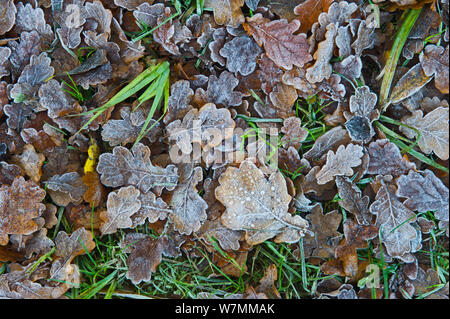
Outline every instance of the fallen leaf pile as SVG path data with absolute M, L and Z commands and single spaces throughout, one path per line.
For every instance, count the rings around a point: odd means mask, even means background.
M 418 1 L 377 0 L 369 1 L 306 0 L 286 1 L 250 0 L 205 0 L 203 7 L 196 7 L 196 1 L 133 0 L 70 0 L 66 1 L 2 0 L 0 10 L 0 298 L 64 298 L 85 278 L 77 263 L 77 257 L 101 249 L 98 242 L 111 237 L 127 257 L 124 265 L 130 286 L 151 282 L 164 258 L 196 259 L 202 248 L 222 274 L 237 277 L 248 271 L 256 249 L 265 243 L 287 246 L 298 259 L 312 264 L 324 276 L 311 298 L 398 298 L 413 297 L 448 298 L 448 275 L 437 271 L 433 262 L 419 253 L 444 246 L 448 257 L 449 212 L 448 170 L 449 148 L 448 0 Z M 275 282 L 284 278 L 275 265 L 260 270 L 262 280 L 227 298 L 282 298 Z M 146 70 L 152 70 L 167 61 L 167 83 L 155 76 L 147 87 L 136 87 L 132 95 L 97 111 Z M 399 265 L 398 271 L 374 290 L 364 284 L 366 267 L 377 259 L 387 265 Z M 411 14 L 418 12 L 398 52 L 398 30 Z M 199 293 L 198 298 L 218 298 L 207 291 Z M 396 55 L 394 71 L 386 67 Z M 161 86 L 162 97 L 151 92 Z M 386 92 L 386 78 L 391 81 Z

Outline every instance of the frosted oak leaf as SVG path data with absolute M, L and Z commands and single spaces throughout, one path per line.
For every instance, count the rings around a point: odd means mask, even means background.
M 354 173 L 352 167 L 357 167 L 362 163 L 363 149 L 360 145 L 350 144 L 346 148 L 343 144 L 337 149 L 336 153 L 330 150 L 327 155 L 327 162 L 317 174 L 316 176 L 318 184 L 324 184 L 332 180 L 334 176 L 341 175 L 346 176 L 350 176 Z
M 113 153 L 105 153 L 100 155 L 97 167 L 97 172 L 101 175 L 100 180 L 105 186 L 116 187 L 127 185 L 131 185 L 135 186 L 144 193 L 155 187 L 173 190 L 178 182 L 177 168 L 173 165 L 169 165 L 165 168 L 153 165 L 150 159 L 150 148 L 138 142 L 131 153 L 127 148 L 121 146 L 117 146 L 113 149 Z
M 308 232 L 308 222 L 299 216 L 288 213 L 289 204 L 292 198 L 288 193 L 285 180 L 281 173 L 277 172 L 271 174 L 267 180 L 262 171 L 249 161 L 243 161 L 239 168 L 229 167 L 219 178 L 220 185 L 215 190 L 216 198 L 227 208 L 221 218 L 222 223 L 227 227 L 234 230 L 246 230 L 245 239 L 249 244 L 254 245 L 275 237 L 275 242 L 283 242 L 292 243 L 296 242 Z

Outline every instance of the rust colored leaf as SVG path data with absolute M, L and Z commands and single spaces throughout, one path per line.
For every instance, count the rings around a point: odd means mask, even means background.
M 308 51 L 309 49 L 305 34 L 294 35 L 300 26 L 299 20 L 294 20 L 289 23 L 284 19 L 272 21 L 265 18 L 259 13 L 248 19 L 244 26 L 247 31 L 255 40 L 260 46 L 264 46 L 266 54 L 275 64 L 288 70 L 291 70 L 293 66 L 303 67 L 305 63 L 309 62 L 312 58 Z
M 333 1 L 331 0 L 306 0 L 294 8 L 294 13 L 299 17 L 297 18 L 301 21 L 301 25 L 299 31 L 303 33 L 306 33 L 310 31 L 313 24 L 318 21 L 319 15 L 323 12 L 327 12 L 330 6 Z
M 105 187 L 101 184 L 100 179 L 98 173 L 94 171 L 95 172 L 87 172 L 82 178 L 83 183 L 87 186 L 87 188 L 83 196 L 84 201 L 86 201 L 92 207 L 98 207 L 105 201 L 106 195 L 106 191 Z
M 272 299 L 281 299 L 281 296 L 277 289 L 275 285 L 275 283 L 278 279 L 278 270 L 275 264 L 271 264 L 271 265 L 267 267 L 264 273 L 264 275 L 259 282 L 259 285 L 254 289 L 258 293 L 262 293 Z
M 239 168 L 230 167 L 223 173 L 219 179 L 220 186 L 217 187 L 215 191 L 217 199 L 225 205 L 227 209 L 221 218 L 222 223 L 227 227 L 234 230 L 245 230 L 246 233 L 245 238 L 248 244 L 255 245 L 275 236 L 275 242 L 285 242 L 292 243 L 297 241 L 307 233 L 308 223 L 298 215 L 294 216 L 288 213 L 288 206 L 291 200 L 291 196 L 287 192 L 286 182 L 280 172 L 273 173 L 267 180 L 261 170 L 256 167 L 252 162 L 244 161 Z
M 342 220 L 342 215 L 336 210 L 324 214 L 320 204 L 316 204 L 312 210 L 312 212 L 305 217 L 309 221 L 313 235 L 306 235 L 303 241 L 305 252 L 305 256 L 310 257 L 315 257 L 328 258 L 334 255 L 334 251 L 342 236 L 337 230 Z

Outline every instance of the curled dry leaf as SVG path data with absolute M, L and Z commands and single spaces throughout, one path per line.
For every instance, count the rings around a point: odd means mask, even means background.
M 45 205 L 41 203 L 45 196 L 45 191 L 32 181 L 27 181 L 21 176 L 17 176 L 10 186 L 4 185 L 0 188 L 0 245 L 6 245 L 8 242 L 8 235 L 28 235 L 38 230 L 38 224 L 33 220 L 42 214 L 45 209 Z
M 173 223 L 176 230 L 182 234 L 189 235 L 199 230 L 202 224 L 202 222 L 206 220 L 207 216 L 206 214 L 207 204 L 198 193 L 196 186 L 203 178 L 202 167 L 197 167 L 192 170 L 191 176 L 186 176 L 184 181 L 179 184 L 174 190 L 170 204 L 173 210 L 169 215 L 169 220 Z
M 407 71 L 398 81 L 393 88 L 389 98 L 389 103 L 396 104 L 410 97 L 416 93 L 432 80 L 432 77 L 426 75 L 420 63 L 418 63 Z
M 416 129 L 417 131 L 411 129 L 403 126 L 399 128 L 408 138 L 416 138 L 419 132 L 420 136 L 418 141 L 418 145 L 423 152 L 427 154 L 433 152 L 441 159 L 446 161 L 449 157 L 449 108 L 439 107 L 424 116 L 422 110 L 414 111 L 410 117 L 401 118 L 403 123 Z
M 337 28 L 336 24 L 329 24 L 326 29 L 325 40 L 319 43 L 318 47 L 313 57 L 315 61 L 314 65 L 306 70 L 306 78 L 309 82 L 314 83 L 320 82 L 330 77 L 332 73 L 332 67 L 330 63 L 330 60 L 333 55 L 335 37 L 337 33 Z
M 308 222 L 298 215 L 294 216 L 288 213 L 288 207 L 292 197 L 287 192 L 286 182 L 280 172 L 272 173 L 267 180 L 263 173 L 252 162 L 244 161 L 239 168 L 230 167 L 223 173 L 219 179 L 220 184 L 215 191 L 217 199 L 227 208 L 221 218 L 222 223 L 227 227 L 234 230 L 244 230 L 247 243 L 254 245 L 274 237 L 276 242 L 285 242 L 292 243 L 297 241 L 307 233 Z
M 318 184 L 324 184 L 332 180 L 336 175 L 350 176 L 354 174 L 353 169 L 351 168 L 359 166 L 362 162 L 361 158 L 363 157 L 363 149 L 360 145 L 350 144 L 345 147 L 344 145 L 340 145 L 335 154 L 331 149 L 327 154 L 327 159 L 326 163 L 322 168 L 316 175 L 317 180 Z
M 449 195 L 449 190 L 439 178 L 437 178 L 433 172 L 427 169 L 423 172 L 418 172 L 411 170 L 408 175 L 403 175 L 398 178 L 397 183 L 398 188 L 396 194 L 396 195 L 407 199 L 402 203 L 409 209 L 420 212 L 435 211 L 435 217 L 442 221 L 449 221 L 449 205 L 448 201 Z
M 120 188 L 117 192 L 113 192 L 109 193 L 107 203 L 107 210 L 102 212 L 100 216 L 104 222 L 100 228 L 102 235 L 115 233 L 120 228 L 130 228 L 133 223 L 131 217 L 134 214 L 141 208 L 141 202 L 139 199 L 140 194 L 139 190 L 132 186 Z
M 146 25 L 150 28 L 153 28 L 157 26 L 157 19 L 164 14 L 165 9 L 164 4 L 160 3 L 155 3 L 157 4 L 151 5 L 147 0 L 145 2 L 138 6 L 136 10 L 132 11 L 134 16 L 139 23 Z
M 173 190 L 178 182 L 177 168 L 173 165 L 169 165 L 165 168 L 158 167 L 153 165 L 150 160 L 150 149 L 145 145 L 138 143 L 131 152 L 123 146 L 116 146 L 111 153 L 105 153 L 100 155 L 97 167 L 97 172 L 101 175 L 100 180 L 105 186 L 114 187 L 118 187 L 126 185 L 131 185 L 135 186 L 144 193 L 155 187 Z
M 244 5 L 244 0 L 206 0 L 204 4 L 205 7 L 212 8 L 214 11 L 214 18 L 217 24 L 221 25 L 225 25 L 233 27 L 237 27 L 244 22 L 244 16 L 240 8 Z
M 122 7 L 128 10 L 134 10 L 141 5 L 141 4 L 146 3 L 152 4 L 154 0 L 149 0 L 151 1 L 145 0 L 114 0 L 114 3 L 118 6 Z
M 305 34 L 294 35 L 300 26 L 299 20 L 294 20 L 289 23 L 284 19 L 273 21 L 265 18 L 259 13 L 248 19 L 244 27 L 260 46 L 264 46 L 266 55 L 277 65 L 291 71 L 293 65 L 303 67 L 305 63 L 309 62 L 312 58 L 310 54 Z

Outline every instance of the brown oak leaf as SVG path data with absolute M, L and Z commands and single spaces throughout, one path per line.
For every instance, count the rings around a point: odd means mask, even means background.
M 243 36 L 241 37 L 237 37 L 230 41 L 226 43 L 223 47 L 219 52 L 227 61 L 226 66 L 229 71 L 235 73 L 239 73 L 244 76 L 250 75 L 255 70 L 256 66 L 256 58 L 260 55 L 261 51 L 260 47 L 256 44 L 254 40 L 247 36 Z
M 85 254 L 91 251 L 95 248 L 95 244 L 92 233 L 80 227 L 69 236 L 66 232 L 62 231 L 59 232 L 55 239 L 56 250 L 54 255 L 59 258 L 53 262 L 50 272 L 50 278 L 54 280 L 65 281 L 73 270 L 74 265 L 70 264 L 76 256 Z

